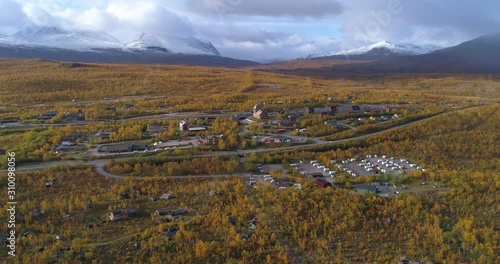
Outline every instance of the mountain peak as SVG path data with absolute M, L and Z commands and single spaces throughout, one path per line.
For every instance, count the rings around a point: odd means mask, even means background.
M 148 33 L 141 33 L 138 37 L 130 42 L 126 43 L 124 46 L 125 49 L 146 50 L 164 52 L 169 52 L 167 48 L 165 48 L 165 47 L 158 37 Z
M 11 38 L 13 43 L 27 43 L 24 45 L 37 46 L 42 46 L 60 48 L 82 50 L 86 50 L 94 48 L 115 48 L 119 46 L 119 42 L 112 36 L 104 32 L 92 31 L 68 31 L 57 27 L 39 26 L 30 26 L 14 34 Z
M 320 57 L 343 56 L 367 56 L 367 59 L 381 58 L 385 57 L 394 56 L 403 56 L 414 55 L 427 54 L 440 48 L 433 45 L 423 45 L 421 46 L 409 43 L 396 44 L 389 41 L 380 41 L 370 45 L 358 48 L 336 52 L 321 53 L 323 54 L 309 57 Z
M 57 27 L 39 26 L 30 26 L 14 34 L 15 37 L 27 38 L 29 39 L 54 35 L 67 33 L 67 32 Z
M 166 52 L 190 54 L 213 55 L 220 56 L 219 52 L 210 41 L 203 41 L 193 37 L 184 37 L 172 35 L 155 35 L 147 33 L 142 33 L 140 36 L 124 45 L 124 49 L 141 50 L 150 50 Z

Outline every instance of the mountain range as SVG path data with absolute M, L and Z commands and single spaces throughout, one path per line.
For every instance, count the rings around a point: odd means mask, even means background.
M 122 43 L 109 34 L 103 32 L 89 31 L 69 31 L 56 27 L 37 27 L 33 26 L 22 30 L 10 36 L 0 35 L 0 57 L 15 58 L 40 58 L 54 60 L 60 60 L 84 62 L 121 63 L 148 63 L 226 67 L 242 67 L 256 65 L 256 62 L 235 59 L 223 57 L 211 42 L 203 41 L 193 37 L 186 37 L 170 35 L 155 35 L 144 33 L 129 42 Z
M 81 62 L 159 64 L 207 66 L 237 68 L 245 67 L 257 70 L 297 74 L 316 75 L 381 73 L 500 73 L 500 34 L 489 35 L 470 40 L 453 47 L 443 48 L 431 45 L 398 44 L 384 41 L 360 48 L 336 52 L 324 52 L 320 54 L 312 55 L 307 58 L 263 65 L 256 62 L 223 57 L 212 43 L 192 37 L 175 36 L 166 34 L 158 35 L 143 33 L 128 42 L 121 42 L 109 34 L 103 32 L 87 31 L 70 31 L 55 27 L 29 27 L 10 36 L 0 34 L 0 57 L 11 58 L 39 58 L 51 60 Z
M 435 45 L 417 45 L 409 43 L 396 44 L 391 42 L 386 41 L 382 41 L 370 45 L 359 48 L 348 50 L 333 52 L 325 52 L 308 56 L 308 58 L 318 59 L 319 58 L 326 58 L 331 59 L 340 58 L 346 58 L 354 60 L 367 60 L 380 59 L 389 57 L 402 56 L 419 55 L 426 54 L 442 48 Z
M 342 55 L 338 54 L 334 55 L 297 60 L 290 62 L 277 63 L 269 65 L 260 65 L 253 68 L 257 70 L 270 71 L 291 74 L 323 76 L 346 74 L 396 73 L 500 73 L 500 34 L 493 34 L 480 37 L 449 48 L 439 49 L 431 52 L 418 55 L 407 54 L 395 52 L 398 49 L 391 49 L 387 47 L 387 42 L 382 45 L 377 44 L 371 49 L 358 49 L 359 52 L 347 52 Z M 361 50 L 367 52 L 361 54 Z

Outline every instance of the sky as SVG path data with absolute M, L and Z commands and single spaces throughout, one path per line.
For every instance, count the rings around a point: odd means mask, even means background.
M 432 44 L 444 47 L 452 46 L 485 34 L 500 33 L 500 0 L 467 1 L 461 0 L 442 0 L 438 1 L 424 0 L 0 0 L 0 34 L 10 35 L 28 26 L 56 26 L 68 30 L 90 30 L 103 31 L 112 35 L 122 42 L 129 41 L 144 33 L 193 37 L 211 41 L 223 56 L 264 62 L 282 59 L 291 59 L 326 52 L 332 52 L 357 48 L 380 41 L 390 41 L 396 43 Z

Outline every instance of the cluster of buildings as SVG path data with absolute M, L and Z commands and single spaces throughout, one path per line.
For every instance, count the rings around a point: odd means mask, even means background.
M 190 127 L 189 123 L 188 123 L 184 120 L 179 123 L 179 130 L 182 132 L 188 133 L 189 132 L 200 132 L 208 130 L 208 128 L 206 127 Z
M 79 113 L 66 113 L 65 112 L 64 117 L 67 122 L 84 121 L 85 121 L 85 115 L 83 112 L 79 111 Z M 47 111 L 49 112 L 45 112 L 42 116 L 40 116 L 36 119 L 41 120 L 45 120 L 43 121 L 49 120 L 59 115 L 59 112 L 57 111 Z
M 117 221 L 122 220 L 127 218 L 132 217 L 138 216 L 139 212 L 137 209 L 133 208 L 129 208 L 125 209 L 113 210 L 108 213 L 108 216 L 109 220 L 114 222 Z

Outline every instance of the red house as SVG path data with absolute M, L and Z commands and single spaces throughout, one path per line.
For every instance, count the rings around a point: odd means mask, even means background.
M 331 183 L 324 179 L 317 179 L 315 182 L 315 184 L 319 186 L 320 187 L 325 188 L 333 186 L 331 184 Z

